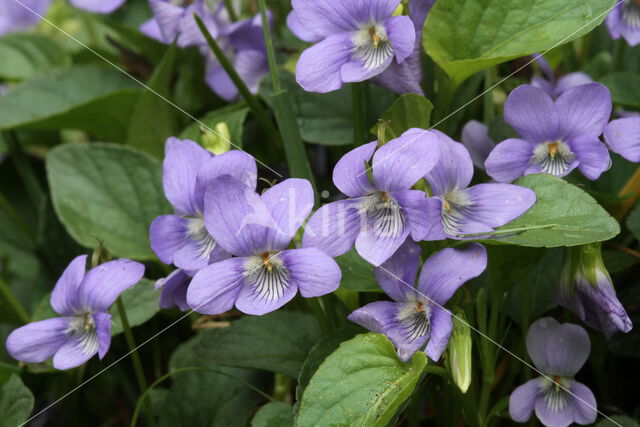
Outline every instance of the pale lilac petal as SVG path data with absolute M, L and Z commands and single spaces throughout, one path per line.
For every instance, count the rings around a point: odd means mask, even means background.
M 388 36 L 392 45 L 397 62 L 402 63 L 405 59 L 411 55 L 414 49 L 416 40 L 416 33 L 411 20 L 408 16 L 395 16 L 387 19 L 384 22 Z
M 553 333 L 560 325 L 556 320 L 550 317 L 546 317 L 537 320 L 530 325 L 526 338 L 526 345 L 528 353 L 536 368 L 544 373 L 550 373 L 551 370 L 547 355 L 547 345 Z
M 145 268 L 143 264 L 125 259 L 119 259 L 101 264 L 88 271 L 84 279 L 80 291 L 80 302 L 83 307 L 90 309 L 95 312 L 99 311 L 103 312 L 107 312 L 109 308 L 123 291 L 138 283 L 142 278 L 144 274 Z
M 591 424 L 595 422 L 598 414 L 597 409 L 597 403 L 594 394 L 588 387 L 581 383 L 572 380 L 569 390 L 573 393 L 574 421 L 579 424 L 586 425 Z
M 74 333 L 67 338 L 59 349 L 55 354 L 53 358 L 53 367 L 60 370 L 68 370 L 80 366 L 97 354 L 99 349 L 99 340 L 97 337 L 97 333 L 95 330 L 86 334 L 93 334 L 93 338 L 84 338 L 89 341 L 82 341 L 78 335 Z
M 446 248 L 434 254 L 425 261 L 418 280 L 418 287 L 419 291 L 437 304 L 444 305 L 465 282 L 482 274 L 487 265 L 487 257 L 486 250 L 481 244 L 471 243 L 464 249 Z
M 409 2 L 409 6 L 410 16 L 414 24 L 417 33 L 421 35 L 424 25 L 425 21 L 430 10 L 435 3 L 436 0 L 414 0 Z
M 357 82 L 361 82 L 372 78 L 379 75 L 387 69 L 394 60 L 394 56 L 391 54 L 383 60 L 384 61 L 374 68 L 367 68 L 363 59 L 354 56 L 350 58 L 350 60 L 343 65 L 340 71 L 341 80 L 346 83 Z
M 40 363 L 46 361 L 56 353 L 66 340 L 65 332 L 69 326 L 69 318 L 53 318 L 27 324 L 11 332 L 7 338 L 6 343 L 7 350 L 10 356 L 17 360 L 30 363 Z
M 298 290 L 298 286 L 291 276 L 287 277 L 284 282 L 276 284 L 271 289 L 266 289 L 251 281 L 250 275 L 249 264 L 245 268 L 243 283 L 235 303 L 237 309 L 247 314 L 254 315 L 262 315 L 276 310 L 281 307 L 294 298 Z M 286 252 L 280 252 L 277 256 Z M 262 269 L 262 266 L 257 267 Z
M 555 79 L 555 74 L 550 64 L 549 63 L 542 54 L 535 54 L 533 56 L 535 60 L 540 67 L 546 77 L 549 81 L 554 81 Z
M 623 37 L 632 48 L 640 44 L 640 32 L 637 27 L 631 26 L 625 23 L 627 22 L 622 22 L 620 31 Z
M 365 218 L 365 226 L 358 235 L 356 239 L 355 246 L 357 251 L 363 259 L 375 266 L 379 266 L 395 253 L 408 236 L 410 232 L 409 227 L 405 226 L 401 233 L 394 235 L 381 235 L 374 226 L 374 221 L 369 218 Z
M 220 261 L 229 258 L 230 254 L 219 245 L 211 240 L 213 239 L 209 235 L 205 240 L 195 239 L 185 239 L 184 244 L 174 255 L 173 263 L 176 267 L 192 271 L 196 271 L 212 263 Z M 210 248 L 212 243 L 213 249 Z
M 98 354 L 100 359 L 103 359 L 109 349 L 111 341 L 111 328 L 112 316 L 108 313 L 99 312 L 92 315 L 96 329 L 95 329 L 98 339 Z
M 269 71 L 267 57 L 265 51 L 251 50 L 239 50 L 236 54 L 233 64 L 234 68 L 251 93 L 256 94 L 259 90 L 259 86 L 262 79 Z
M 407 131 L 401 136 L 385 144 L 374 153 L 372 164 L 374 182 L 377 189 L 385 191 L 399 191 L 409 189 L 419 180 L 432 170 L 438 162 L 440 153 L 437 133 L 415 128 Z
M 280 253 L 280 257 L 290 274 L 291 281 L 295 283 L 299 289 L 302 296 L 306 298 L 321 296 L 335 291 L 339 287 L 341 278 L 341 272 L 336 262 L 329 256 L 317 248 L 303 248 L 299 249 L 286 250 Z
M 590 341 L 587 333 L 584 328 L 574 324 L 565 323 L 557 327 L 550 335 L 546 344 L 546 352 L 549 370 L 548 373 L 569 377 L 573 376 L 577 373 L 587 360 L 590 353 Z
M 157 21 L 163 36 L 165 43 L 172 43 L 178 35 L 179 28 L 181 19 L 184 14 L 184 10 L 182 7 L 175 5 L 170 2 L 162 0 L 149 0 L 149 4 L 153 14 Z
M 4 1 L 0 2 L 0 35 L 12 32 L 25 30 L 37 24 L 42 20 L 41 16 L 45 16 L 52 0 L 21 0 L 24 6 L 14 1 Z
M 186 311 L 190 309 L 186 299 L 188 286 L 190 284 L 191 278 L 183 269 L 175 269 L 170 275 L 165 278 L 158 280 L 155 285 L 155 289 L 161 289 L 161 294 L 159 302 L 159 307 L 163 309 L 169 309 L 176 306 L 182 311 Z
M 238 91 L 235 85 L 221 65 L 216 61 L 212 64 L 208 62 L 207 67 L 207 71 L 205 76 L 205 80 L 207 84 L 215 94 L 224 100 L 230 102 L 234 100 L 238 97 Z
M 363 145 L 345 154 L 337 163 L 333 171 L 333 181 L 337 188 L 344 194 L 350 197 L 360 197 L 369 194 L 374 191 L 373 184 L 369 181 L 365 164 L 369 163 L 378 143 L 375 141 Z
M 208 186 L 205 196 L 205 222 L 207 229 L 216 242 L 231 254 L 238 256 L 246 256 L 261 253 L 266 250 L 275 249 L 267 247 L 267 231 L 272 230 L 278 230 L 279 226 L 272 217 L 268 208 L 258 194 L 239 180 L 228 175 L 223 175 L 215 180 Z
M 231 258 L 208 266 L 200 270 L 193 278 L 187 289 L 187 303 L 194 311 L 204 314 L 218 314 L 223 313 L 231 309 L 234 305 L 243 285 L 243 275 L 247 258 Z
M 237 150 L 233 150 L 211 157 L 202 165 L 197 174 L 197 194 L 202 196 L 202 200 L 198 200 L 198 204 L 204 207 L 204 194 L 208 185 L 217 178 L 223 175 L 229 175 L 239 180 L 253 190 L 257 187 L 257 167 L 255 159 L 249 154 L 243 151 Z
M 349 251 L 353 246 L 361 227 L 361 216 L 359 212 L 359 207 L 362 200 L 356 199 L 353 200 L 349 199 L 330 203 L 323 206 L 317 211 L 312 216 L 305 228 L 305 232 L 303 236 L 303 247 L 316 247 L 333 257 L 341 255 Z
M 397 302 L 406 301 L 408 294 L 416 294 L 413 290 L 419 265 L 421 249 L 413 240 L 407 239 L 389 259 L 380 266 L 374 269 L 374 274 L 377 282 L 387 295 Z
M 324 38 L 322 34 L 318 34 L 313 31 L 313 29 L 306 26 L 301 23 L 295 10 L 292 10 L 287 17 L 287 26 L 292 32 L 295 36 L 304 41 L 309 42 L 316 42 L 321 40 Z
M 487 174 L 497 181 L 507 183 L 512 181 L 524 175 L 533 155 L 534 145 L 527 141 L 519 139 L 508 139 L 496 145 L 489 155 L 485 163 L 485 167 Z
M 304 179 L 290 178 L 270 188 L 262 194 L 261 198 L 275 222 L 276 227 L 267 229 L 267 244 L 270 249 L 285 249 L 293 238 L 295 234 L 309 215 L 313 207 L 314 201 L 314 195 L 310 182 Z
M 172 137 L 166 141 L 165 156 L 163 163 L 163 185 L 166 197 L 176 209 L 177 213 L 181 215 L 195 215 L 203 210 L 203 206 L 197 202 L 202 199 L 202 195 L 198 194 L 196 182 L 199 169 L 211 158 L 212 154 L 191 140 L 182 140 Z
M 536 401 L 541 391 L 541 378 L 534 378 L 516 388 L 511 394 L 509 400 L 509 414 L 512 419 L 517 422 L 524 423 L 530 419 L 534 409 Z
M 425 353 L 429 356 L 430 359 L 437 362 L 446 348 L 453 328 L 452 315 L 450 311 L 434 305 L 430 305 L 429 309 L 430 335 L 429 341 L 425 349 Z
M 413 93 L 424 96 L 424 93 L 421 87 L 422 73 L 420 53 L 421 51 L 421 46 L 418 46 L 415 52 L 408 57 L 400 65 L 396 60 L 392 62 L 385 71 L 373 78 L 373 82 L 394 92 L 400 94 Z
M 429 230 L 427 235 L 422 239 L 428 241 L 434 241 L 447 239 L 447 236 L 444 230 L 442 218 L 442 200 L 437 197 L 431 197 L 427 199 L 427 213 L 429 220 Z
M 399 204 L 407 220 L 411 235 L 414 240 L 419 241 L 428 235 L 431 228 L 430 217 L 428 213 L 429 205 L 426 195 L 423 191 L 415 190 L 407 190 L 391 193 L 391 195 Z
M 149 232 L 150 244 L 152 249 L 163 263 L 168 264 L 173 264 L 175 253 L 182 249 L 186 243 L 187 237 L 189 220 L 175 215 L 161 215 L 152 221 Z
M 68 316 L 75 314 L 75 311 L 80 307 L 78 295 L 80 286 L 84 277 L 86 270 L 86 265 L 87 255 L 82 255 L 75 258 L 66 268 L 58 280 L 52 292 L 50 302 L 53 309 L 59 314 Z
M 504 110 L 504 119 L 509 124 L 518 132 L 521 137 L 530 142 L 542 142 L 556 140 L 560 135 L 559 107 L 557 108 L 550 96 L 542 90 L 529 85 L 521 85 L 511 92 L 505 103 Z
M 478 121 L 472 120 L 465 125 L 462 130 L 462 143 L 468 150 L 474 164 L 479 169 L 484 170 L 484 165 L 487 158 L 495 146 L 494 142 L 489 136 L 489 130 L 486 125 Z
M 91 12 L 103 14 L 108 14 L 114 11 L 120 7 L 127 0 L 69 0 L 74 7 L 86 10 Z
M 536 193 L 530 189 L 514 185 L 508 184 L 488 183 L 490 184 L 479 184 L 464 190 L 469 196 L 472 205 L 468 211 L 469 217 L 476 221 L 490 226 L 494 228 L 504 225 L 522 215 L 534 205 L 536 201 Z
M 621 12 L 620 8 L 621 4 L 617 4 L 610 12 L 605 21 L 608 30 L 610 34 L 613 39 L 619 39 L 621 36 L 620 32 L 621 24 Z
M 155 18 L 151 18 L 139 26 L 139 31 L 146 36 L 159 42 L 164 43 L 165 41 L 158 22 Z
M 565 92 L 557 99 L 556 104 L 560 121 L 561 137 L 567 140 L 580 136 L 585 135 L 596 137 L 602 134 L 610 118 L 612 107 L 611 95 L 608 89 L 600 83 L 589 83 L 569 90 Z
M 396 318 L 398 310 L 398 304 L 393 302 L 385 301 L 378 301 L 366 305 L 353 311 L 347 318 L 349 320 L 373 332 L 386 334 L 392 325 L 396 322 Z
M 350 60 L 354 47 L 350 33 L 341 33 L 332 35 L 304 51 L 298 60 L 296 71 L 296 81 L 307 91 L 324 93 L 339 89 L 343 86 L 341 71 L 342 67 Z
M 550 96 L 554 96 L 554 88 L 555 90 L 553 83 L 549 81 L 542 77 L 533 77 L 531 80 L 530 85 L 537 88 L 542 90 L 547 94 Z
M 438 137 L 438 146 L 440 151 L 439 160 L 435 166 L 425 177 L 431 186 L 434 195 L 441 196 L 453 190 L 461 188 L 466 188 L 470 183 L 473 176 L 473 163 L 470 155 L 467 149 L 461 144 L 452 140 L 452 139 L 440 132 L 435 131 Z
M 574 411 L 574 407 L 573 400 L 569 399 L 566 405 L 562 409 L 556 410 L 552 410 L 549 406 L 543 395 L 541 395 L 536 399 L 535 408 L 535 412 L 537 417 L 542 424 L 548 427 L 566 427 L 573 423 Z
M 599 178 L 601 174 L 611 167 L 611 159 L 607 147 L 596 137 L 585 135 L 575 138 L 569 142 L 572 151 L 579 162 L 578 167 L 580 171 L 583 175 L 591 180 L 595 180 Z
M 574 72 L 566 75 L 560 78 L 557 82 L 555 86 L 553 95 L 557 97 L 561 95 L 565 92 L 573 88 L 593 82 L 593 80 L 590 76 L 585 73 L 581 72 Z
M 640 117 L 629 117 L 615 120 L 609 123 L 604 133 L 605 141 L 613 151 L 628 160 L 636 163 L 640 162 Z

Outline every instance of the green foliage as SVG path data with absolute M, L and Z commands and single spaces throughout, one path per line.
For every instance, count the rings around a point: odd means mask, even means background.
M 125 307 L 128 322 L 130 327 L 141 325 L 149 320 L 160 310 L 159 305 L 160 292 L 154 290 L 154 281 L 143 279 L 131 288 L 122 293 L 120 297 Z M 116 335 L 123 332 L 123 327 L 116 304 L 109 309 L 112 316 L 112 321 L 111 334 Z
M 148 229 L 152 220 L 159 215 L 171 212 L 164 197 L 161 182 L 161 166 L 158 161 L 145 154 L 124 146 L 93 143 L 89 144 L 69 144 L 56 147 L 47 157 L 47 171 L 55 211 L 69 233 L 80 244 L 89 248 L 95 248 L 100 240 L 114 256 L 142 260 L 156 258 L 148 244 Z
M 636 239 L 640 240 L 640 203 L 638 203 L 631 211 L 628 216 L 626 222 L 627 227 L 635 237 Z
M 603 84 L 610 90 L 613 102 L 622 106 L 631 108 L 640 109 L 640 76 L 636 73 L 624 72 L 620 72 L 603 76 L 599 81 Z
M 7 381 L 0 385 L 0 415 L 0 427 L 14 427 L 23 424 L 29 417 L 34 405 L 34 398 L 32 393 L 23 383 L 19 376 L 13 374 Z
M 496 230 L 500 231 L 533 227 L 538 227 L 532 229 L 498 237 L 488 242 L 497 242 L 514 244 L 523 246 L 544 247 L 573 246 L 607 240 L 616 236 L 620 231 L 619 224 L 590 196 L 586 192 L 563 180 L 546 174 L 537 174 L 524 177 L 514 183 L 533 190 L 537 193 L 537 202 L 529 211 L 519 218 Z
M 217 133 L 214 133 L 205 128 L 199 123 L 193 123 L 183 130 L 179 137 L 182 139 L 189 139 L 197 142 L 209 149 L 214 149 L 221 146 L 227 150 L 238 149 L 242 148 L 243 126 L 249 110 L 244 103 L 239 103 L 217 110 L 210 112 L 198 120 Z M 223 149 L 218 152 L 224 152 Z
M 474 73 L 515 58 L 545 51 L 575 39 L 589 32 L 603 21 L 610 8 L 615 4 L 614 0 L 566 0 L 560 3 L 554 0 L 438 0 L 430 12 L 424 27 L 423 38 L 423 47 L 439 66 L 443 68 L 452 79 L 459 84 Z
M 351 425 L 384 426 L 391 420 L 402 403 L 408 399 L 421 377 L 422 371 L 427 363 L 425 354 L 418 351 L 408 363 L 401 362 L 397 357 L 395 349 L 385 336 L 379 334 L 369 333 L 360 335 L 344 343 L 321 364 L 304 392 L 296 420 L 296 425 Z
M 84 65 L 55 70 L 49 73 L 33 77 L 10 91 L 7 95 L 0 97 L 0 129 L 23 128 L 49 130 L 68 128 L 83 130 L 92 133 L 96 138 L 118 142 L 125 140 L 129 125 L 129 119 L 140 93 L 138 84 L 113 68 L 97 65 Z
M 415 94 L 404 94 L 398 98 L 386 112 L 381 117 L 382 120 L 388 121 L 390 130 L 392 131 L 392 135 L 387 135 L 388 140 L 399 136 L 407 130 L 411 128 L 416 128 L 429 129 L 431 113 L 433 109 L 433 105 L 429 100 L 422 96 Z M 370 130 L 374 135 L 378 135 L 379 123 Z
M 26 34 L 9 34 L 0 38 L 0 57 L 2 60 L 0 63 L 0 78 L 10 80 L 22 80 L 55 68 L 59 68 L 71 65 L 71 59 L 69 54 L 56 42 L 48 37 L 38 34 L 24 33 Z
M 251 422 L 251 427 L 286 427 L 293 426 L 293 410 L 290 404 L 283 402 L 271 402 L 259 408 L 261 409 L 256 413 Z
M 194 347 L 194 351 L 203 359 L 218 365 L 262 369 L 287 375 L 296 378 L 309 351 L 321 335 L 316 321 L 311 315 L 295 312 L 277 311 L 272 313 L 256 317 L 245 317 L 232 323 L 231 327 L 203 332 L 198 343 Z
M 374 267 L 363 259 L 354 248 L 348 252 L 335 258 L 342 271 L 341 287 L 349 290 L 363 292 L 371 291 L 372 292 L 383 292 L 373 275 Z

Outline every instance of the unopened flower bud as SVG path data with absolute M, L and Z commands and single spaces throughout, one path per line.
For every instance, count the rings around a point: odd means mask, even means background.
M 472 376 L 472 341 L 470 328 L 462 311 L 454 311 L 453 322 L 453 329 L 448 348 L 449 350 L 451 374 L 456 385 L 458 386 L 462 393 L 466 393 L 470 385 Z

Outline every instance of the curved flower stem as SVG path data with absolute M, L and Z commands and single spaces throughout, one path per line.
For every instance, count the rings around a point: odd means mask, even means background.
M 640 196 L 640 166 L 629 179 L 623 188 L 619 191 L 618 196 L 626 198 L 620 202 L 616 213 L 615 218 L 620 222 L 624 219 Z
M 120 296 L 116 301 L 117 307 L 123 327 L 125 336 L 130 350 L 135 373 L 141 393 L 147 389 L 147 385 L 144 373 L 139 355 L 136 350 L 136 345 L 130 326 L 124 305 Z M 147 414 L 149 426 L 154 427 L 155 425 L 155 421 L 150 401 L 145 399 L 145 411 Z
M 20 302 L 16 298 L 8 284 L 0 276 L 0 293 L 12 308 L 17 315 L 24 324 L 29 323 L 30 319 L 30 316 Z
M 210 368 L 198 367 L 187 367 L 183 368 L 177 369 L 166 374 L 159 378 L 146 389 L 139 399 L 132 417 L 130 426 L 135 427 L 139 414 L 142 402 L 146 400 L 147 395 L 159 384 L 174 375 L 191 371 L 206 371 L 215 373 L 235 380 L 257 393 L 271 401 L 275 401 L 273 398 L 258 388 L 243 380 L 227 373 Z
M 238 91 L 249 107 L 261 127 L 267 136 L 271 138 L 277 138 L 278 132 L 273 123 L 269 118 L 265 110 L 256 97 L 250 91 L 244 82 L 237 73 L 231 63 L 215 40 L 211 35 L 199 16 L 200 15 L 194 13 L 194 18 L 199 28 L 216 58 L 236 87 Z
M 354 134 L 354 145 L 360 146 L 366 142 L 366 94 L 364 85 L 367 83 L 362 82 L 360 83 L 354 83 L 351 85 L 352 89 L 353 116 Z
M 449 374 L 445 368 L 439 366 L 426 364 L 423 369 L 423 373 L 436 375 L 440 377 L 444 380 L 449 380 L 450 378 Z

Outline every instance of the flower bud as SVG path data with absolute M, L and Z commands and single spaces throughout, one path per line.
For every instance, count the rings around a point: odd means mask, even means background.
M 556 299 L 559 304 L 571 310 L 587 324 L 595 329 L 600 330 L 609 338 L 617 329 L 625 333 L 632 329 L 632 324 L 624 308 L 618 300 L 610 277 L 603 262 L 600 243 L 565 248 L 565 257 L 560 286 Z
M 470 385 L 472 376 L 472 341 L 470 328 L 462 311 L 454 311 L 453 322 L 453 329 L 448 348 L 450 359 L 450 368 L 453 380 L 462 393 L 466 393 Z
M 231 146 L 230 142 L 231 138 L 229 127 L 225 122 L 221 122 L 215 125 L 215 132 L 201 126 L 202 136 L 202 142 L 205 149 L 217 155 L 224 153 L 230 150 Z

